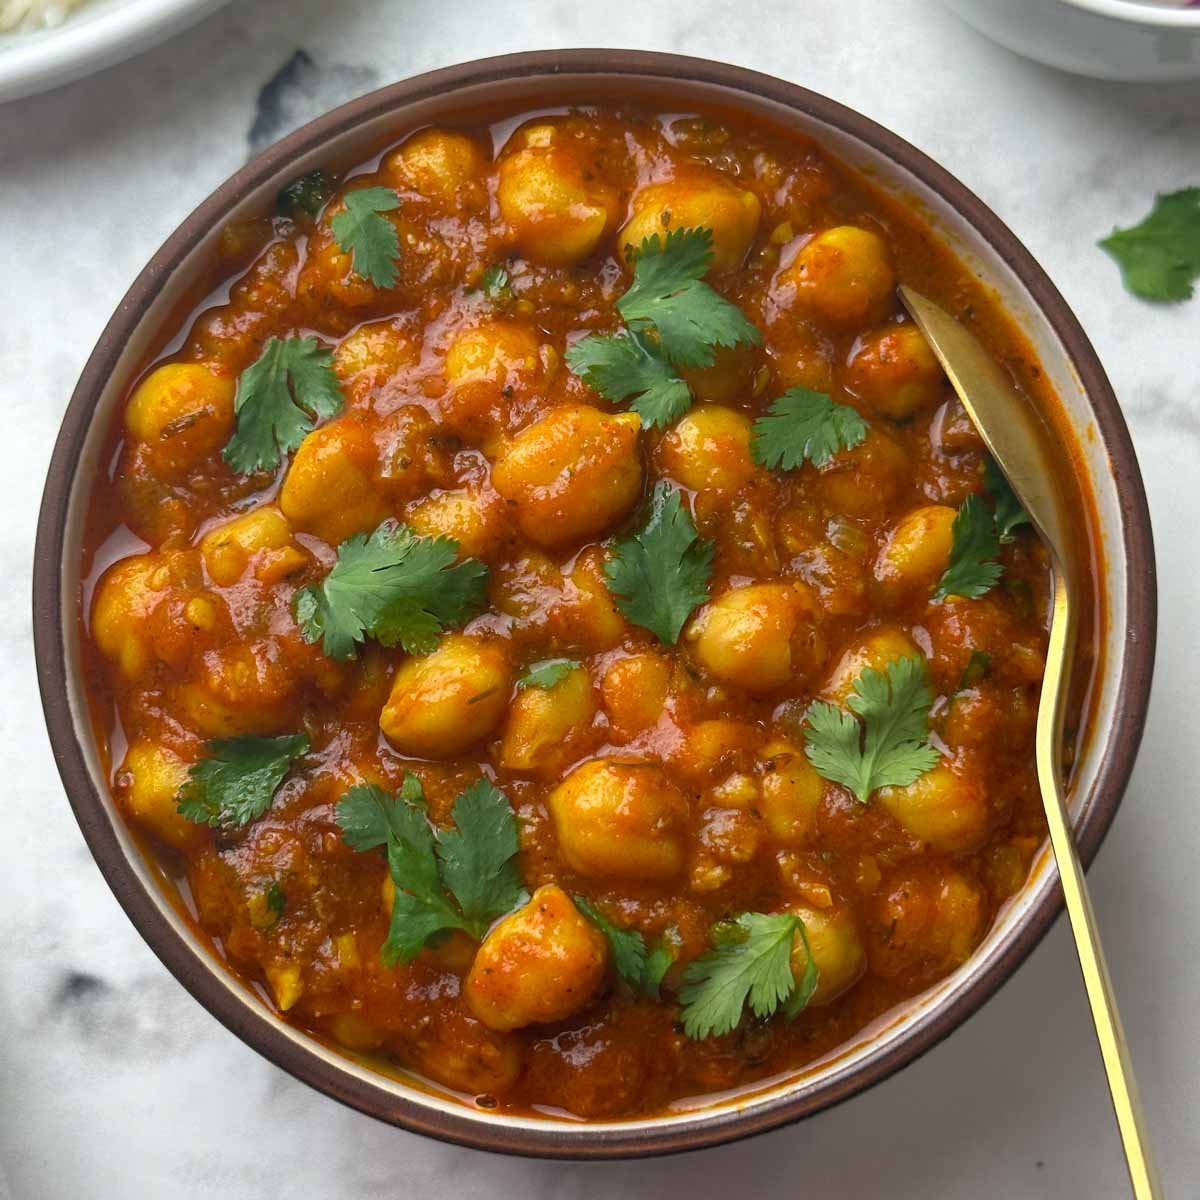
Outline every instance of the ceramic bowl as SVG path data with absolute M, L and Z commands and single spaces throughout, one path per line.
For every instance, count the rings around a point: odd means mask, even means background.
M 1050 66 L 1080 74 L 1113 80 L 1158 82 L 1200 79 L 1200 7 L 1176 7 L 1151 3 L 1146 0 L 945 0 L 949 7 L 980 32 L 1014 52 Z
M 598 1158 L 685 1150 L 758 1133 L 816 1112 L 881 1080 L 942 1039 L 992 995 L 1045 933 L 1061 906 L 1052 863 L 1043 851 L 1025 888 L 1007 907 L 977 952 L 961 969 L 802 1074 L 764 1083 L 753 1093 L 711 1100 L 646 1119 L 577 1123 L 477 1111 L 400 1074 L 385 1075 L 290 1026 L 211 955 L 170 901 L 110 799 L 89 722 L 80 666 L 80 551 L 84 513 L 113 413 L 171 315 L 187 309 L 206 276 L 220 228 L 233 218 L 270 211 L 280 185 L 319 165 L 356 163 L 404 133 L 463 111 L 545 108 L 590 98 L 641 95 L 682 112 L 695 103 L 734 109 L 809 135 L 918 209 L 1020 321 L 1059 396 L 1093 500 L 1102 564 L 1098 589 L 1107 644 L 1075 775 L 1076 837 L 1085 863 L 1095 854 L 1129 778 L 1145 715 L 1153 661 L 1156 605 L 1153 553 L 1146 501 L 1134 453 L 1113 392 L 1083 331 L 1050 280 L 1008 229 L 965 187 L 913 147 L 857 113 L 812 92 L 748 70 L 673 55 L 582 50 L 517 54 L 425 74 L 365 96 L 310 124 L 268 150 L 227 181 L 177 229 L 138 277 L 105 330 L 72 397 L 53 456 L 39 522 L 34 579 L 34 618 L 39 677 L 53 747 L 70 801 L 93 854 L 120 902 L 151 947 L 197 999 L 246 1042 L 300 1079 L 365 1112 L 409 1129 L 478 1148 L 546 1156 Z

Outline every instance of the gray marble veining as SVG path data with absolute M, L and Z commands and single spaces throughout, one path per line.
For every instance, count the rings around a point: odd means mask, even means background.
M 977 38 L 932 0 L 706 0 L 675 6 L 613 0 L 601 6 L 493 0 L 430 5 L 413 0 L 262 0 L 234 5 L 151 54 L 55 93 L 0 108 L 0 375 L 10 456 L 0 477 L 0 602 L 0 733 L 6 785 L 0 858 L 0 1199 L 6 1178 L 13 1200 L 181 1200 L 390 1196 L 657 1196 L 685 1185 L 698 1200 L 730 1196 L 1117 1198 L 1127 1193 L 1066 929 L 1058 927 L 1013 980 L 968 1026 L 900 1076 L 836 1111 L 751 1143 L 653 1163 L 569 1166 L 502 1159 L 440 1146 L 371 1122 L 298 1085 L 224 1032 L 164 971 L 127 922 L 94 867 L 66 806 L 43 733 L 32 663 L 27 578 L 44 467 L 69 391 L 103 323 L 137 270 L 180 219 L 247 156 L 306 119 L 379 83 L 467 58 L 537 46 L 624 45 L 723 58 L 798 81 L 861 109 L 929 151 L 991 204 L 1045 264 L 1095 341 L 1123 400 L 1147 477 L 1161 561 L 1161 648 L 1152 713 L 1134 783 L 1091 878 L 1171 1195 L 1185 1196 L 1200 1177 L 1200 1068 L 1193 1022 L 1200 981 L 1195 654 L 1200 577 L 1192 559 L 1200 494 L 1200 300 L 1167 311 L 1140 305 L 1120 292 L 1114 266 L 1093 244 L 1114 225 L 1140 219 L 1154 192 L 1200 182 L 1200 86 L 1118 86 L 1068 77 L 1022 61 Z

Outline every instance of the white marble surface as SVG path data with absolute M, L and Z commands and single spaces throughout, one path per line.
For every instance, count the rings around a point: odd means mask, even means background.
M 1161 637 L 1152 712 L 1134 782 L 1091 877 L 1170 1195 L 1195 1196 L 1200 1175 L 1200 1065 L 1196 1028 L 1200 970 L 1195 640 L 1200 583 L 1194 560 L 1200 493 L 1200 300 L 1167 312 L 1128 299 L 1095 238 L 1144 214 L 1153 191 L 1200 183 L 1200 86 L 1144 87 L 1091 83 L 1028 64 L 980 40 L 931 0 L 701 0 L 686 4 L 383 0 L 242 0 L 152 54 L 50 95 L 0 108 L 0 379 L 7 457 L 0 481 L 0 651 L 0 743 L 6 787 L 0 861 L 0 1167 L 14 1200 L 176 1200 L 372 1196 L 657 1196 L 686 1186 L 694 1196 L 1110 1198 L 1126 1195 L 1121 1162 L 1066 929 L 1060 924 L 1009 985 L 961 1031 L 898 1077 L 838 1109 L 754 1142 L 652 1163 L 577 1166 L 509 1160 L 446 1147 L 370 1122 L 296 1083 L 227 1034 L 168 975 L 134 932 L 93 865 L 62 795 L 43 731 L 32 660 L 27 579 L 44 468 L 68 393 L 105 320 L 136 271 L 183 215 L 245 159 L 261 86 L 301 47 L 312 56 L 255 129 L 254 143 L 373 85 L 476 56 L 538 46 L 625 45 L 721 58 L 796 80 L 856 107 L 924 147 L 983 196 L 1039 256 L 1089 329 L 1124 401 L 1148 484 L 1161 560 Z

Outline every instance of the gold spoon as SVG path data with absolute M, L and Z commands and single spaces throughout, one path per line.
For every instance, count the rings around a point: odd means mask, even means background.
M 931 346 L 965 408 L 1048 548 L 1054 579 L 1048 653 L 1036 728 L 1036 762 L 1051 845 L 1057 862 L 1065 900 L 1135 1196 L 1140 1200 L 1156 1200 L 1163 1194 L 1145 1128 L 1140 1099 L 1110 977 L 1100 943 L 1096 920 L 1074 844 L 1060 765 L 1064 717 L 1077 630 L 1078 594 L 1072 577 L 1070 543 L 1058 481 L 1063 468 L 1049 459 L 1045 438 L 1038 435 L 1029 407 L 975 337 L 939 306 L 903 285 L 900 297 Z

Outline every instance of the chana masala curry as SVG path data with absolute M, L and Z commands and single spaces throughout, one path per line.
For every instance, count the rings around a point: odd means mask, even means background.
M 1048 557 L 894 290 L 901 279 L 935 296 L 981 337 L 1029 395 L 1052 405 L 1025 345 L 993 298 L 911 213 L 800 137 L 728 113 L 672 114 L 626 102 L 418 130 L 353 172 L 312 171 L 280 193 L 278 213 L 224 229 L 212 296 L 163 337 L 111 430 L 111 467 L 90 501 L 84 619 L 90 701 L 119 807 L 152 845 L 214 949 L 286 1020 L 391 1072 L 410 1071 L 482 1108 L 589 1118 L 631 1117 L 791 1071 L 829 1054 L 967 959 L 1025 877 L 1044 836 L 1032 742 L 1046 646 Z

